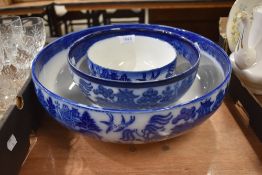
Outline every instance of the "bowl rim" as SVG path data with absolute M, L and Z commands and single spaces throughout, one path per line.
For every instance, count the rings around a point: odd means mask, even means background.
M 37 77 L 35 72 L 37 63 L 44 51 L 49 48 L 54 44 L 72 35 L 83 32 L 83 31 L 81 31 L 73 32 L 69 34 L 63 36 L 50 43 L 43 49 L 39 52 L 33 61 L 32 66 L 32 78 L 36 88 L 36 86 L 40 87 L 40 91 L 44 90 L 46 94 L 47 94 L 53 98 L 68 104 L 72 106 L 76 106 L 78 108 L 89 110 L 97 112 L 123 113 L 131 113 L 129 114 L 138 113 L 146 113 L 159 112 L 168 110 L 172 110 L 195 103 L 200 102 L 213 94 L 224 86 L 229 82 L 231 75 L 232 70 L 232 66 L 227 54 L 226 55 L 225 51 L 212 41 L 209 39 L 193 32 L 178 28 L 161 25 L 154 25 L 144 24 L 142 25 L 164 28 L 172 30 L 178 32 L 184 32 L 185 35 L 190 34 L 204 40 L 215 48 L 219 50 L 226 60 L 228 68 L 228 72 L 223 72 L 226 73 L 223 81 L 213 89 L 201 96 L 183 103 L 176 104 L 176 105 L 158 108 L 152 109 L 119 109 L 99 107 L 85 105 L 87 104 L 78 103 L 73 100 L 60 96 L 49 90 L 41 83 Z M 116 26 L 117 25 L 108 25 L 104 26 L 101 26 L 93 27 L 92 30 L 99 30 L 99 29 L 108 27 L 108 28 Z M 117 24 L 122 26 L 123 25 L 128 26 L 133 24 Z M 88 30 L 90 30 L 90 27 L 89 29 L 85 29 L 84 31 Z
M 91 44 L 88 44 L 88 46 L 86 50 L 87 54 L 86 55 L 86 61 L 89 62 L 97 67 L 101 68 L 99 69 L 104 69 L 108 71 L 111 71 L 123 74 L 129 74 L 130 76 L 143 73 L 149 73 L 154 71 L 166 69 L 174 64 L 177 58 L 177 49 L 172 44 L 172 42 L 169 36 L 177 37 L 175 35 L 167 32 L 163 30 L 156 29 L 140 28 L 135 28 L 131 30 L 130 28 L 122 28 L 118 27 L 116 28 L 111 28 L 107 30 L 103 30 L 95 32 L 93 32 L 82 37 L 76 41 L 70 46 L 69 51 L 69 55 L 71 52 L 71 50 L 75 49 L 76 46 L 84 42 L 90 42 L 86 40 L 92 39 L 91 40 Z M 102 65 L 95 63 L 88 54 L 88 52 L 92 46 L 93 46 L 98 42 L 116 37 L 123 36 L 127 36 L 125 35 L 130 35 L 141 36 L 159 40 L 166 43 L 167 44 L 173 48 L 174 52 L 174 57 L 170 59 L 170 61 L 166 63 L 162 66 L 150 69 L 145 70 L 131 71 L 120 70 L 106 67 Z M 138 34 L 121 34 L 121 32 L 126 33 L 133 33 L 138 32 Z M 101 35 L 104 33 L 110 36 L 105 36 Z M 161 38 L 161 36 L 164 36 L 168 38 Z M 191 45 L 191 43 L 188 43 L 192 46 L 192 48 L 196 47 Z M 96 37 L 96 39 L 93 38 Z
M 112 28 L 108 30 L 103 30 L 91 33 L 81 38 L 74 43 L 73 43 L 69 49 L 70 50 L 76 45 L 81 42 L 83 42 L 90 37 L 100 37 L 94 41 L 91 41 L 91 44 L 87 47 L 86 51 L 88 54 L 88 52 L 91 48 L 93 46 L 98 42 L 108 39 L 121 36 L 132 35 L 145 37 L 160 40 L 158 41 L 164 42 L 174 49 L 174 57 L 170 59 L 170 61 L 166 63 L 162 66 L 151 69 L 134 71 L 128 71 L 109 68 L 106 67 L 98 64 L 93 61 L 88 55 L 89 54 L 86 55 L 87 59 L 87 63 L 89 61 L 94 65 L 103 69 L 105 69 L 109 71 L 112 71 L 121 73 L 132 74 L 132 75 L 137 74 L 151 72 L 153 71 L 165 69 L 172 65 L 176 60 L 177 58 L 177 51 L 175 47 L 171 43 L 169 38 L 161 38 L 162 35 L 166 35 L 171 36 L 171 34 L 159 29 L 152 29 L 150 30 L 146 28 L 136 28 L 135 31 L 128 28 L 121 28 L 117 27 L 119 28 Z M 121 32 L 126 33 L 130 32 L 131 33 L 138 32 L 138 33 L 138 34 L 121 34 Z M 107 31 L 113 32 L 111 33 L 107 33 Z M 141 34 L 140 35 L 139 32 L 141 32 Z
M 170 76 L 170 77 L 158 80 L 158 79 L 154 80 L 142 81 L 125 81 L 108 79 L 94 76 L 90 73 L 86 73 L 79 69 L 72 63 L 71 59 L 70 54 L 72 50 L 72 46 L 79 42 L 77 41 L 82 41 L 82 37 L 74 42 L 69 48 L 69 50 L 67 58 L 68 65 L 72 72 L 78 76 L 84 79 L 95 83 L 113 87 L 130 88 L 135 88 L 133 89 L 142 88 L 147 88 L 154 87 L 171 84 L 172 83 L 181 80 L 190 75 L 191 75 L 198 70 L 198 68 L 200 60 L 200 51 L 197 45 L 195 44 L 191 41 L 186 38 L 175 33 L 169 32 L 171 31 L 166 31 L 163 29 L 158 29 L 160 30 L 171 33 L 178 39 L 183 40 L 188 43 L 197 54 L 195 63 L 188 69 L 187 69 L 181 73 Z M 130 24 L 130 26 L 137 26 L 146 28 L 144 25 L 140 24 Z M 120 28 L 121 26 L 114 27 L 115 25 L 111 25 L 114 26 L 111 28 Z M 148 25 L 150 29 L 150 27 L 152 25 Z

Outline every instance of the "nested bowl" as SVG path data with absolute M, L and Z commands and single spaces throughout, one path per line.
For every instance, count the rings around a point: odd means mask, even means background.
M 173 76 L 176 63 L 176 48 L 186 47 L 190 50 L 193 47 L 188 44 L 188 40 L 178 37 L 163 30 L 159 30 L 154 28 L 150 29 L 143 28 L 137 24 L 130 28 L 122 28 L 120 27 L 102 31 L 95 32 L 83 37 L 72 45 L 72 49 L 82 53 L 78 53 L 85 57 L 90 71 L 92 75 L 102 78 L 107 79 L 125 81 L 141 81 L 160 80 Z
M 133 110 L 122 108 L 108 108 L 97 104 L 83 97 L 81 92 L 70 78 L 70 73 L 67 64 L 66 56 L 68 53 L 68 49 L 71 43 L 92 32 L 111 28 L 115 26 L 96 27 L 67 35 L 53 42 L 43 49 L 33 61 L 32 70 L 32 78 L 34 83 L 37 96 L 42 105 L 54 119 L 68 128 L 103 141 L 119 143 L 145 143 L 159 141 L 171 138 L 184 133 L 199 125 L 211 116 L 218 108 L 222 101 L 229 83 L 231 72 L 231 65 L 227 55 L 221 48 L 211 41 L 200 35 L 187 31 L 175 28 L 155 25 L 157 27 L 181 35 L 198 44 L 201 50 L 201 56 L 199 68 L 197 72 L 197 76 L 192 86 L 180 100 L 163 108 L 158 108 L 143 110 Z M 123 25 L 128 27 L 130 25 Z
M 135 81 L 131 82 L 127 81 L 113 80 L 93 76 L 90 70 L 82 63 L 86 61 L 86 52 L 90 45 L 85 39 L 81 39 L 74 44 L 69 49 L 68 58 L 69 68 L 72 74 L 74 82 L 78 85 L 86 97 L 99 104 L 109 107 L 122 107 L 128 109 L 149 109 L 151 108 L 165 106 L 179 99 L 191 86 L 195 78 L 198 69 L 200 53 L 197 47 L 190 41 L 183 37 L 171 32 L 169 32 L 155 26 L 147 25 L 136 25 L 120 26 L 110 28 L 112 29 L 103 30 L 100 32 L 109 31 L 114 31 L 120 28 L 124 31 L 136 31 L 138 27 L 141 30 L 147 31 L 147 29 L 151 29 L 161 31 L 161 33 L 166 33 L 165 37 L 169 40 L 172 45 L 176 50 L 177 56 L 180 60 L 184 60 L 185 63 L 178 68 L 172 70 L 172 76 L 164 79 L 148 81 Z

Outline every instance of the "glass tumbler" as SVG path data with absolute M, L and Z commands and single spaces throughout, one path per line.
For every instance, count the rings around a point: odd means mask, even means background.
M 19 46 L 18 53 L 19 55 L 16 61 L 19 68 L 26 69 L 30 69 L 32 61 L 37 54 L 44 46 L 46 39 L 46 35 L 44 23 L 43 19 L 39 17 L 30 17 L 26 18 L 22 18 L 23 32 L 23 34 L 22 45 Z

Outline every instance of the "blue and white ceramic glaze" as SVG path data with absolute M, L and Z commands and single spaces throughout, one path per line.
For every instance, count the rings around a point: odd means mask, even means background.
M 159 141 L 175 137 L 195 127 L 203 122 L 215 112 L 220 105 L 222 101 L 229 83 L 231 72 L 231 65 L 228 57 L 221 48 L 208 39 L 194 33 L 179 29 L 163 26 L 155 26 L 183 36 L 194 42 L 198 43 L 201 50 L 201 57 L 199 70 L 193 87 L 175 104 L 160 108 L 141 110 L 134 110 L 122 108 L 108 108 L 99 106 L 95 103 L 90 101 L 85 101 L 85 98 L 81 100 L 81 94 L 75 89 L 74 84 L 68 77 L 67 61 L 65 57 L 61 57 L 58 60 L 56 56 L 63 52 L 67 54 L 70 44 L 86 34 L 107 28 L 109 29 L 116 26 L 103 26 L 89 29 L 67 35 L 50 44 L 40 52 L 33 62 L 32 71 L 32 78 L 35 86 L 35 90 L 39 100 L 42 105 L 55 120 L 67 127 L 73 130 L 90 136 L 103 141 L 119 143 L 131 143 L 135 144 Z M 66 85 L 59 82 L 60 81 L 67 82 Z M 47 70 L 50 66 L 54 69 Z M 215 75 L 221 75 L 220 79 Z M 200 84 L 195 84 L 196 81 Z M 215 72 L 221 72 L 220 74 Z
M 186 55 L 186 59 L 192 60 L 192 66 L 197 66 L 196 61 L 199 56 L 199 53 L 196 47 L 193 43 L 186 39 L 173 33 L 153 28 L 154 29 L 146 29 L 135 24 L 132 29 L 128 29 L 119 27 L 108 30 L 92 33 L 80 39 L 80 40 L 73 44 L 69 51 L 69 61 L 70 61 L 73 66 L 82 59 L 86 59 L 91 73 L 94 76 L 107 79 L 133 82 L 138 81 L 145 81 L 166 79 L 174 75 L 176 62 L 176 50 L 181 55 Z M 129 41 L 124 41 L 126 37 Z M 72 63 L 73 60 L 75 64 Z
M 146 81 L 126 82 L 115 80 L 104 79 L 96 77 L 84 71 L 87 68 L 81 68 L 82 62 L 85 62 L 86 51 L 80 52 L 80 47 L 84 51 L 90 45 L 84 39 L 76 44 L 79 46 L 69 48 L 68 60 L 70 69 L 72 73 L 74 82 L 78 85 L 85 95 L 87 97 L 93 101 L 102 105 L 113 107 L 122 106 L 120 107 L 131 109 L 147 109 L 158 106 L 158 107 L 165 106 L 179 99 L 190 87 L 194 81 L 199 63 L 199 51 L 192 42 L 184 42 L 183 37 L 179 36 L 174 33 L 168 31 L 164 31 L 170 34 L 166 36 L 166 39 L 172 39 L 172 44 L 176 49 L 178 55 L 188 61 L 190 66 L 181 72 L 165 79 L 152 81 Z M 163 31 L 165 30 L 160 29 L 156 26 L 145 25 L 139 24 L 139 28 L 146 30 L 146 28 L 155 28 Z M 131 31 L 137 29 L 137 25 L 121 26 L 121 30 L 127 28 Z M 120 80 L 127 80 L 128 77 L 124 76 Z M 103 30 L 107 27 L 97 29 L 97 31 Z M 120 28 L 118 26 L 111 29 Z M 176 72 L 173 69 L 172 72 Z

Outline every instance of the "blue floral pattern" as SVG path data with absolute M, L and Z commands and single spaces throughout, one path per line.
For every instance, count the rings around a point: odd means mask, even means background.
M 113 99 L 114 97 L 113 90 L 108 88 L 103 87 L 105 86 L 99 85 L 98 88 L 93 90 L 94 94 L 99 95 L 99 94 L 101 95 L 106 99 Z M 88 95 L 87 93 L 86 95 Z
M 116 94 L 115 95 L 117 99 L 116 104 L 123 106 L 135 106 L 135 102 L 134 99 L 138 97 L 138 96 L 134 94 L 132 90 L 124 89 L 119 89 L 119 92 Z
M 86 93 L 83 93 L 87 96 L 89 96 L 91 91 L 92 91 L 93 87 L 90 82 L 85 81 L 81 79 L 78 81 L 80 81 L 79 84 L 79 88 L 84 92 Z
M 207 99 L 205 100 L 201 102 L 200 101 L 200 106 L 196 111 L 199 115 L 200 116 L 204 116 L 211 112 L 212 110 L 211 106 L 212 106 L 214 102 L 212 101 L 210 100 L 212 99 Z
M 119 132 L 123 130 L 133 123 L 135 120 L 135 116 L 130 116 L 129 120 L 127 122 L 124 116 L 122 114 L 121 117 L 121 123 L 117 125 L 117 124 L 114 123 L 114 117 L 111 113 L 107 113 L 108 118 L 109 116 L 109 121 L 102 121 L 100 122 L 108 126 L 107 130 L 106 128 L 106 133 L 108 133 L 112 131 L 113 132 Z
M 158 140 L 161 137 L 163 137 L 161 133 L 166 131 L 165 126 L 166 125 L 170 122 L 170 121 L 172 117 L 173 117 L 171 113 L 166 114 L 168 115 L 153 115 L 150 119 L 145 128 L 139 131 L 138 129 L 127 129 L 129 128 L 124 129 L 122 133 L 122 138 L 121 136 L 120 140 L 125 141 L 137 141 L 150 142 Z
M 173 102 L 180 98 L 188 89 L 191 85 L 194 80 L 195 74 L 191 75 L 186 78 L 176 82 L 171 85 L 164 86 L 164 88 L 145 88 L 138 94 L 136 89 L 118 88 L 111 88 L 110 86 L 96 85 L 92 85 L 92 83 L 86 81 L 81 79 L 78 81 L 84 83 L 79 85 L 82 90 L 86 96 L 97 102 L 101 104 L 105 104 L 113 106 L 120 106 L 132 108 L 143 108 L 147 107 L 163 106 Z
M 142 105 L 145 106 L 149 106 L 153 104 L 151 103 L 157 104 L 157 103 L 162 97 L 162 96 L 158 94 L 158 91 L 153 89 L 154 88 L 150 88 L 142 94 L 142 98 L 141 96 L 137 101 L 137 103 Z
M 90 69 L 93 76 L 97 76 L 101 78 L 114 80 L 118 80 L 130 82 L 135 81 L 146 81 L 159 79 L 168 78 L 174 75 L 175 65 L 175 63 L 171 65 L 164 69 L 161 69 L 153 71 L 149 71 L 146 73 L 138 73 L 140 72 L 135 73 L 129 73 L 129 74 L 121 72 L 122 71 L 115 71 L 103 68 L 100 67 L 95 65 L 92 63 L 90 63 L 89 68 Z
M 194 107 L 190 108 L 182 108 L 179 115 L 175 118 L 173 118 L 172 123 L 175 126 L 170 130 L 172 130 L 172 134 L 178 134 L 187 130 L 190 128 L 192 128 L 192 123 L 194 123 L 195 122 L 191 122 L 196 119 L 196 108 Z M 180 124 L 181 121 L 185 121 L 184 122 Z M 189 120 L 193 120 L 191 121 Z
M 169 101 L 173 98 L 175 98 L 172 96 L 176 95 L 175 96 L 177 95 L 173 93 L 175 93 L 175 89 L 171 89 L 170 85 L 169 87 L 168 85 L 165 90 L 162 91 L 162 97 L 160 101 L 161 102 L 165 102 L 165 103 Z
M 171 112 L 166 115 L 155 115 L 151 117 L 148 123 L 142 131 L 140 131 L 144 134 L 142 135 L 144 140 L 148 142 L 149 141 L 157 140 L 162 136 L 161 132 L 163 132 L 167 129 L 164 127 L 169 123 L 173 116 Z
M 57 120 L 64 124 L 67 127 L 73 129 L 82 133 L 88 134 L 94 137 L 95 138 L 101 139 L 101 137 L 97 134 L 102 131 L 101 130 L 96 124 L 95 120 L 90 116 L 88 112 L 85 111 L 81 116 L 77 108 L 70 108 L 68 105 L 59 103 L 58 101 L 54 101 L 50 96 L 46 100 L 41 90 L 40 89 L 36 89 L 37 97 L 38 95 L 39 100 L 43 106 L 49 113 L 52 116 Z
M 103 120 L 96 119 L 100 117 L 93 116 L 92 111 L 85 110 L 81 113 L 79 109 L 63 103 L 50 97 L 44 95 L 44 94 L 41 90 L 36 88 L 36 92 L 40 102 L 50 114 L 52 116 L 67 127 L 82 133 L 87 134 L 99 140 L 104 140 L 111 135 L 117 134 L 115 142 L 126 143 L 141 143 L 157 141 L 173 137 L 186 131 L 200 124 L 214 112 L 221 104 L 225 93 L 225 89 L 221 89 L 216 95 L 214 99 L 208 98 L 198 102 L 199 105 L 195 105 L 191 107 L 184 107 L 180 109 L 178 114 L 173 113 L 172 111 L 166 112 L 164 111 L 158 114 L 146 117 L 149 119 L 140 126 L 139 121 L 141 116 L 137 116 L 135 114 L 128 115 L 128 113 L 120 114 L 116 114 L 109 112 L 102 112 Z M 165 88 L 166 93 L 171 92 L 169 88 Z
M 216 110 L 220 105 L 225 95 L 225 90 L 219 90 L 221 91 L 217 94 L 216 99 L 212 107 L 212 110 Z
M 174 75 L 176 66 L 170 66 L 166 74 L 165 78 L 168 78 Z

